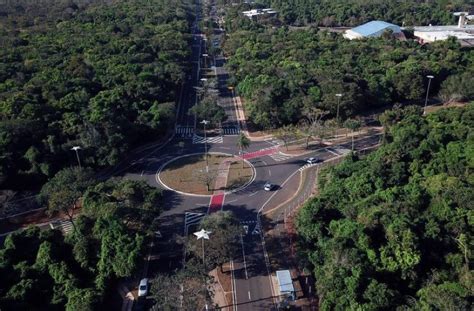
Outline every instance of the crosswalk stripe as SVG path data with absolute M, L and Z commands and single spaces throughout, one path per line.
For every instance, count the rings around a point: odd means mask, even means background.
M 303 166 L 298 169 L 299 171 L 303 171 L 303 170 L 312 166 L 317 165 L 317 163 L 313 163 L 315 164 L 307 164 Z
M 226 135 L 238 135 L 240 133 L 240 129 L 236 127 L 223 127 L 222 130 L 223 134 Z
M 270 157 L 274 160 L 278 162 L 280 161 L 284 161 L 291 158 L 293 156 L 289 155 L 286 155 L 280 152 L 278 152 L 278 153 L 270 155 Z
M 223 143 L 223 136 L 209 137 L 206 138 L 195 135 L 193 137 L 193 144 L 204 144 L 205 142 L 210 143 Z
M 175 131 L 178 134 L 192 134 L 194 130 L 194 128 L 192 127 L 188 127 L 178 126 Z

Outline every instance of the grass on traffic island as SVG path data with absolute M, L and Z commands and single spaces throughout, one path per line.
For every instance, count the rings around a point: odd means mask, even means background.
M 208 153 L 209 173 L 206 172 L 206 163 L 204 154 L 194 155 L 180 158 L 168 164 L 160 173 L 160 179 L 165 185 L 175 190 L 188 193 L 203 195 L 212 195 L 215 190 L 230 190 L 240 187 L 249 181 L 252 177 L 253 171 L 247 162 L 242 163 L 241 159 L 227 155 L 216 154 Z M 214 189 L 215 180 L 219 172 L 219 165 L 224 161 L 232 161 L 229 170 L 226 189 Z M 207 183 L 211 186 L 207 190 Z

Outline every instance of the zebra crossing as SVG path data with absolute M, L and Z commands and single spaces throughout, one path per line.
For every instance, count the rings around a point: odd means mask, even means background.
M 205 138 L 197 135 L 194 135 L 193 138 L 193 144 L 204 144 L 205 142 L 210 143 L 223 143 L 223 137 L 221 136 L 217 136 L 209 137 Z
M 318 163 L 308 164 L 310 163 L 306 164 L 298 169 L 299 172 L 300 170 L 300 172 L 308 168 L 313 166 L 318 165 Z
M 186 236 L 188 234 L 188 230 L 189 226 L 194 225 L 200 223 L 203 218 L 204 218 L 206 214 L 205 213 L 185 212 L 185 220 L 184 225 L 185 229 L 184 231 Z
M 337 156 L 341 155 L 345 155 L 351 152 L 351 150 L 346 148 L 344 148 L 340 146 L 333 146 L 335 147 L 331 147 L 325 148 L 326 151 L 332 153 L 332 154 Z
M 50 228 L 53 229 L 57 229 L 61 230 L 64 234 L 66 234 L 70 233 L 73 229 L 73 225 L 71 221 L 67 220 L 58 220 L 50 223 Z
M 287 160 L 291 158 L 292 157 L 291 155 L 287 155 L 280 152 L 277 153 L 269 155 L 274 161 L 278 162 Z
M 182 135 L 183 137 L 187 135 L 192 135 L 194 133 L 194 129 L 193 127 L 185 126 L 177 126 L 174 133 Z
M 249 232 L 253 235 L 255 235 L 260 234 L 261 230 L 260 228 L 260 224 L 255 220 L 250 220 L 252 221 L 240 221 L 240 223 L 242 226 L 244 230 L 246 235 L 250 234 L 249 233 Z M 249 229 L 253 227 L 254 227 L 253 230 L 251 230 Z
M 221 128 L 221 133 L 224 135 L 238 135 L 240 133 L 240 129 L 236 127 L 225 127 Z
M 265 139 L 265 143 L 266 142 L 274 146 L 280 146 L 284 144 L 285 143 L 281 140 L 274 138 L 270 138 L 272 139 Z

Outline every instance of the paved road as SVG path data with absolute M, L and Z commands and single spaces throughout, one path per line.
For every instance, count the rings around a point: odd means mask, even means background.
M 305 157 L 314 156 L 325 160 L 338 156 L 351 149 L 351 142 L 337 146 L 315 150 L 309 155 L 297 157 L 290 157 L 275 151 L 275 142 L 271 141 L 252 142 L 247 152 L 251 155 L 248 160 L 255 168 L 255 180 L 246 188 L 236 192 L 226 194 L 222 209 L 232 211 L 249 230 L 248 234 L 242 237 L 241 249 L 242 255 L 234 259 L 235 269 L 234 277 L 235 283 L 235 310 L 269 310 L 274 306 L 272 289 L 262 237 L 258 230 L 258 213 L 274 207 L 293 194 L 296 188 L 294 184 L 288 186 L 288 181 L 293 182 L 291 178 L 305 163 Z M 174 139 L 163 148 L 144 157 L 133 161 L 133 165 L 123 174 L 129 178 L 147 181 L 151 185 L 164 188 L 157 179 L 156 174 L 165 163 L 175 157 L 191 153 L 204 153 L 204 144 L 190 138 L 194 132 L 195 118 L 187 113 L 196 102 L 196 90 L 203 73 L 200 64 L 204 44 L 198 28 L 195 25 L 192 54 L 193 66 L 191 75 L 184 83 L 178 112 L 177 133 Z M 179 194 L 165 189 L 164 193 L 166 205 L 160 219 L 160 230 L 163 236 L 156 246 L 157 251 L 164 248 L 177 251 L 170 252 L 168 262 L 175 266 L 180 257 L 180 247 L 176 242 L 175 236 L 183 234 L 185 213 L 207 213 L 210 202 L 210 196 L 192 196 Z M 223 106 L 228 116 L 228 121 L 224 123 L 223 136 L 209 143 L 208 148 L 209 152 L 218 152 L 237 154 L 237 138 L 238 128 L 232 95 L 226 84 L 228 74 L 223 66 L 224 58 L 218 57 L 214 60 L 206 60 L 208 65 L 214 64 L 218 80 L 219 99 L 218 104 Z M 355 149 L 362 149 L 378 143 L 380 137 L 374 136 L 355 141 Z M 166 261 L 163 257 L 158 265 L 150 266 L 150 274 L 160 269 Z M 263 185 L 268 181 L 276 185 L 274 191 L 263 191 Z

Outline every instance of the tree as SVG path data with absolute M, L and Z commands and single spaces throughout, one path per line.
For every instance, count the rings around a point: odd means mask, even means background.
M 141 230 L 152 230 L 149 225 L 161 214 L 162 194 L 160 190 L 150 186 L 142 181 L 135 181 L 124 179 L 111 179 L 88 188 L 83 197 L 83 203 L 84 213 L 90 217 L 97 218 L 101 218 L 116 217 L 123 220 L 128 227 Z
M 68 297 L 68 301 L 66 305 L 66 311 L 84 311 L 93 310 L 97 306 L 99 298 L 93 288 L 89 288 L 85 289 L 76 289 L 69 293 Z
M 298 130 L 295 126 L 291 125 L 286 125 L 276 130 L 275 134 L 274 134 L 276 138 L 281 140 L 288 151 L 288 144 L 294 140 L 298 138 Z
M 209 169 L 208 171 L 202 170 L 198 170 L 193 172 L 193 176 L 197 179 L 197 181 L 202 183 L 205 184 L 208 192 L 211 191 L 211 185 L 212 187 L 218 174 L 218 170 Z
M 358 120 L 353 119 L 349 119 L 344 122 L 344 126 L 349 129 L 351 130 L 352 151 L 354 151 L 354 133 L 359 130 L 361 126 L 361 122 Z
M 151 282 L 151 290 L 152 296 L 159 308 L 165 310 L 201 310 L 205 304 L 209 301 L 208 296 L 212 296 L 212 292 L 207 291 L 213 286 L 208 286 L 211 280 L 201 264 L 196 260 L 189 260 L 183 269 L 178 271 L 174 274 L 169 275 L 159 274 Z
M 242 228 L 239 223 L 239 222 L 231 212 L 227 211 L 224 212 L 220 211 L 205 217 L 200 224 L 200 228 L 211 232 L 210 239 L 204 242 L 204 248 L 206 269 L 212 269 L 218 265 L 222 271 L 222 265 L 230 260 L 235 255 L 239 248 L 239 242 L 242 232 Z M 195 258 L 201 259 L 202 255 L 202 248 L 201 241 L 197 241 L 193 236 L 188 242 L 187 251 L 193 254 Z
M 300 124 L 299 130 L 306 136 L 306 150 L 309 145 L 309 141 L 312 136 L 319 136 L 321 143 L 323 138 L 326 131 L 324 127 L 324 124 L 322 120 L 324 116 L 330 113 L 317 108 L 312 107 L 308 107 L 303 110 L 304 119 Z
M 446 108 L 423 117 L 420 107 L 399 107 L 385 114 L 382 119 L 386 129 L 386 139 L 378 149 L 363 157 L 348 157 L 340 164 L 322 172 L 319 177 L 319 194 L 305 205 L 298 216 L 296 224 L 300 239 L 300 251 L 313 268 L 321 311 L 339 308 L 369 310 L 412 308 L 418 310 L 460 310 L 469 309 L 470 302 L 469 289 L 472 283 L 472 277 L 469 273 L 470 248 L 472 233 L 469 229 L 469 215 L 474 195 L 472 188 L 472 171 L 463 159 L 469 152 L 469 129 L 472 125 L 474 105 L 470 104 L 463 108 Z
M 223 122 L 228 118 L 223 107 L 217 104 L 217 96 L 213 95 L 214 96 L 207 96 L 203 98 L 199 104 L 195 105 L 188 110 L 188 115 L 196 115 L 198 119 L 205 120 L 209 120 L 212 124 L 220 126 L 222 122 Z
M 251 143 L 250 139 L 242 132 L 240 132 L 237 142 L 237 147 L 239 148 L 239 152 L 241 156 L 242 160 L 242 169 L 244 166 L 244 162 L 243 151 L 249 148 L 249 147 Z
M 89 185 L 93 182 L 91 170 L 75 167 L 73 168 L 66 168 L 60 171 L 47 183 L 41 188 L 40 199 L 47 201 L 48 211 L 49 214 L 54 214 L 60 212 L 65 213 L 73 226 L 74 226 L 74 212 L 83 193 Z

